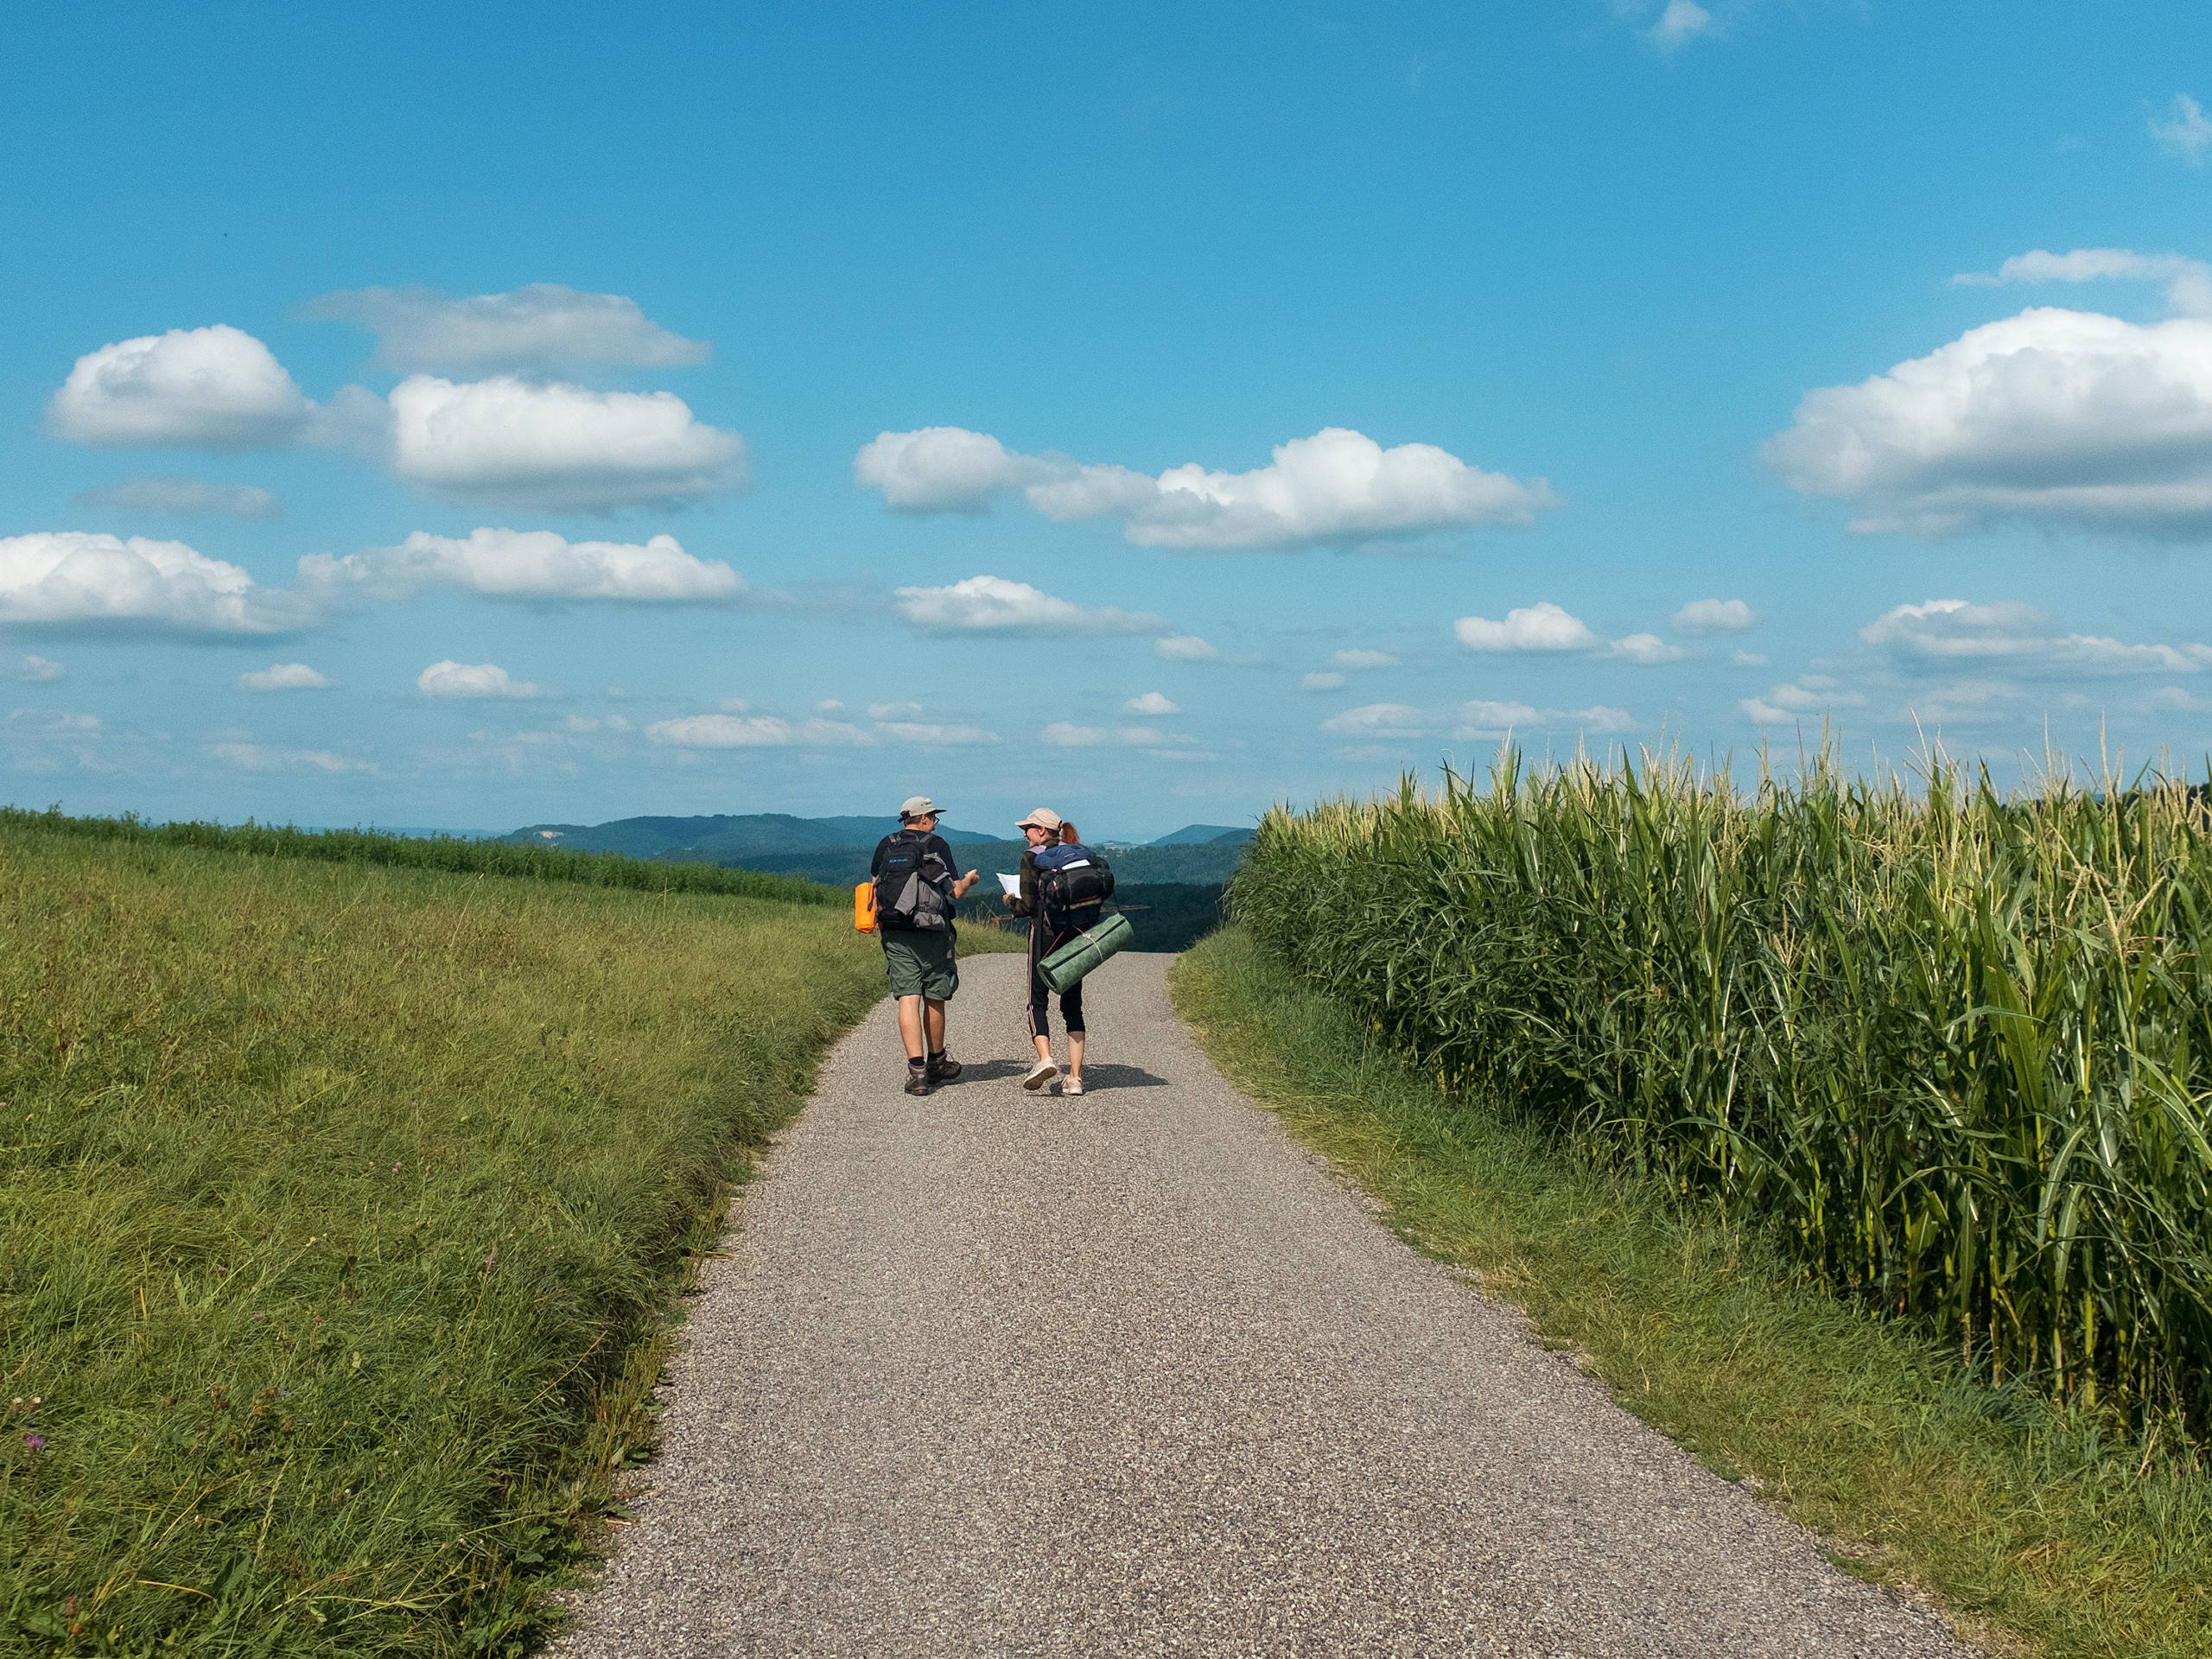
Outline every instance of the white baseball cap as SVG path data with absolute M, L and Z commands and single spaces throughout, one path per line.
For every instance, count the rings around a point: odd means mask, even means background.
M 1036 827 L 1048 831 L 1058 832 L 1062 827 L 1063 821 L 1058 814 L 1049 809 L 1040 807 L 1017 822 L 1017 828 Z
M 918 795 L 904 800 L 899 809 L 899 815 L 903 820 L 913 820 L 923 817 L 937 815 L 940 810 L 930 797 Z

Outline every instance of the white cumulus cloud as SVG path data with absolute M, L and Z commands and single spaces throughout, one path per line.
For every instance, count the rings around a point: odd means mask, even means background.
M 418 677 L 417 686 L 423 695 L 434 697 L 508 699 L 531 699 L 544 695 L 535 683 L 513 680 L 504 668 L 493 664 L 466 664 L 447 658 L 427 667 Z
M 27 683 L 43 683 L 62 678 L 66 671 L 61 664 L 37 654 L 26 654 L 16 659 L 12 673 L 14 679 Z
M 1133 714 L 1155 717 L 1181 713 L 1180 707 L 1157 690 L 1147 692 L 1127 701 L 1123 705 L 1125 711 Z
M 2086 282 L 2106 279 L 2151 280 L 2166 284 L 2168 304 L 2179 315 L 2212 318 L 2212 270 L 2202 261 L 2175 254 L 2145 255 L 2126 249 L 2088 248 L 2059 254 L 2038 249 L 2006 259 L 1995 273 L 1962 273 L 1950 279 L 1955 285 L 1980 286 Z
M 283 632 L 306 620 L 306 613 L 291 595 L 258 587 L 244 569 L 205 556 L 182 543 L 62 531 L 0 538 L 0 622 L 60 626 L 101 626 L 200 634 L 255 634 Z
M 1518 730 L 1611 733 L 1629 728 L 1634 722 L 1628 711 L 1600 705 L 1578 709 L 1540 709 L 1523 702 L 1478 700 L 1441 709 L 1426 709 L 1402 703 L 1380 702 L 1353 709 L 1324 721 L 1320 729 L 1338 735 L 1404 738 L 1446 734 L 1460 739 L 1490 739 Z
M 1321 729 L 1331 734 L 1418 735 L 1433 728 L 1436 722 L 1426 711 L 1414 706 L 1390 702 L 1377 702 L 1354 708 L 1322 721 Z
M 1717 32 L 1713 14 L 1693 0 L 1669 0 L 1658 17 L 1643 37 L 1662 51 L 1672 51 L 1698 37 Z
M 1932 663 L 2002 662 L 2022 671 L 2063 674 L 2114 675 L 2198 671 L 2212 666 L 2212 644 L 2129 644 L 2107 637 L 2056 631 L 2048 613 L 2015 601 L 1979 604 L 1955 598 L 1897 606 L 1860 630 L 1860 638 L 1906 659 Z
M 905 432 L 883 432 L 856 453 L 853 470 L 856 484 L 881 492 L 887 508 L 906 513 L 984 513 L 998 493 L 1054 476 L 1053 462 L 1007 450 L 995 436 L 956 427 L 935 427 Z
M 238 677 L 238 685 L 243 690 L 262 691 L 327 688 L 331 683 L 327 677 L 308 665 L 297 663 L 273 664 L 266 670 L 245 672 Z
M 1027 583 L 982 574 L 945 587 L 903 587 L 896 589 L 897 609 L 912 626 L 924 632 L 1065 633 L 1150 633 L 1165 632 L 1166 625 L 1159 616 L 1109 607 L 1084 607 L 1046 594 Z
M 1360 671 L 1399 665 L 1400 658 L 1389 652 L 1369 649 L 1344 649 L 1335 652 L 1332 659 L 1336 667 L 1345 670 Z
M 785 746 L 793 741 L 790 723 L 778 717 L 712 714 L 683 717 L 653 722 L 645 727 L 645 736 L 654 743 L 683 747 L 717 748 Z
M 1167 734 L 1153 727 L 1128 726 L 1109 728 L 1086 727 L 1064 721 L 1049 723 L 1039 733 L 1040 741 L 1057 747 L 1080 747 L 1111 745 L 1150 749 L 1164 749 L 1174 745 L 1192 743 L 1196 740 Z
M 700 560 L 686 552 L 674 537 L 662 533 L 641 543 L 569 540 L 552 531 L 480 527 L 462 539 L 414 531 L 400 544 L 337 557 L 315 554 L 300 560 L 301 581 L 310 589 L 336 594 L 353 590 L 375 598 L 402 598 L 430 586 L 450 586 L 494 598 L 529 601 L 611 601 L 645 603 L 697 603 L 734 601 L 747 593 L 747 583 L 724 562 Z
M 271 492 L 254 486 L 213 485 L 188 476 L 133 477 L 118 485 L 86 489 L 74 498 L 77 505 L 99 512 L 120 511 L 186 515 L 224 515 L 264 521 L 282 518 L 282 502 Z
M 1816 389 L 1800 401 L 1794 426 L 1766 442 L 1763 454 L 1794 489 L 1846 501 L 1857 509 L 1852 529 L 1941 536 L 2012 521 L 2109 533 L 2196 539 L 2212 535 L 2212 321 L 2186 316 L 2144 326 L 2092 313 L 2041 307 L 1970 330 L 1955 341 L 1855 385 Z
M 2152 118 L 2149 130 L 2160 146 L 2170 153 L 2193 164 L 2201 164 L 2212 147 L 2212 122 L 2196 99 L 2184 93 L 2177 93 L 2171 101 L 2166 119 Z
M 654 744 L 690 749 L 712 749 L 794 747 L 864 747 L 877 741 L 871 733 L 854 724 L 816 717 L 794 722 L 774 715 L 718 713 L 674 718 L 648 724 L 644 734 Z
M 291 770 L 318 771 L 329 773 L 375 772 L 373 764 L 340 755 L 329 750 L 290 748 L 245 741 L 227 741 L 209 745 L 210 754 L 252 772 Z
M 1485 652 L 1573 652 L 1598 649 L 1603 643 L 1582 621 L 1555 604 L 1543 601 L 1533 606 L 1510 610 L 1503 621 L 1475 616 L 1459 618 L 1452 626 L 1456 638 L 1469 649 Z
M 421 373 L 404 379 L 390 395 L 389 465 L 396 478 L 437 496 L 545 511 L 604 512 L 631 506 L 678 505 L 741 487 L 747 480 L 747 449 L 741 435 L 698 422 L 683 401 L 670 392 L 599 392 L 577 385 L 503 376 L 464 384 Z
M 887 741 L 925 747 L 969 747 L 995 745 L 1001 741 L 996 733 L 969 724 L 944 723 L 895 721 L 879 723 L 876 734 Z
M 1758 613 L 1741 599 L 1702 599 L 1687 602 L 1672 616 L 1671 626 L 1679 632 L 1694 634 L 1736 633 L 1748 629 L 1758 620 Z
M 302 317 L 353 322 L 378 335 L 377 362 L 393 370 L 472 372 L 545 369 L 588 362 L 664 368 L 703 363 L 713 353 L 710 343 L 684 339 L 649 321 L 635 301 L 619 295 L 582 292 L 555 283 L 533 283 L 507 293 L 456 297 L 426 289 L 373 288 L 327 294 L 302 308 Z
M 1796 723 L 1840 707 L 1862 707 L 1866 700 L 1863 694 L 1846 688 L 1828 676 L 1808 675 L 1797 681 L 1774 686 L 1764 698 L 1753 697 L 1739 701 L 1738 709 L 1756 723 L 1764 725 Z
M 1302 689 L 1311 691 L 1327 690 L 1340 688 L 1346 683 L 1347 676 L 1340 671 L 1309 671 L 1301 677 L 1300 684 Z
M 918 717 L 923 712 L 922 705 L 913 702 L 871 702 L 868 707 L 870 718 L 879 721 L 895 721 Z
M 1219 654 L 1217 649 L 1202 638 L 1192 635 L 1172 635 L 1156 640 L 1154 648 L 1156 655 L 1171 660 L 1185 661 L 1211 661 L 1217 659 Z
M 1687 654 L 1682 649 L 1648 632 L 1638 632 L 1611 641 L 1601 655 L 1648 665 L 1679 660 Z
M 1234 474 L 1188 463 L 1152 477 L 1124 467 L 1009 450 L 994 436 L 958 428 L 880 434 L 855 457 L 855 480 L 882 493 L 887 507 L 908 512 L 982 512 L 998 494 L 1019 490 L 1033 509 L 1058 522 L 1112 517 L 1123 521 L 1125 539 L 1135 544 L 1191 549 L 1256 549 L 1370 543 L 1472 524 L 1524 524 L 1557 501 L 1544 480 L 1520 480 L 1471 466 L 1434 445 L 1411 443 L 1388 448 L 1357 431 L 1335 427 L 1275 447 L 1268 467 Z
M 75 442 L 111 447 L 179 448 L 221 452 L 276 447 L 295 442 L 305 433 L 314 409 L 264 342 L 233 327 L 219 324 L 113 342 L 81 357 L 47 407 L 48 427 L 56 436 Z

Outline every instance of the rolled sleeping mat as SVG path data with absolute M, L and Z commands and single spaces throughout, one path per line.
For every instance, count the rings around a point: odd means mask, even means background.
M 1116 912 L 1059 946 L 1039 963 L 1039 972 L 1046 983 L 1056 994 L 1064 993 L 1109 958 L 1134 942 L 1134 931 L 1125 915 Z
M 875 893 L 873 880 L 858 883 L 855 889 L 855 926 L 857 931 L 864 934 L 877 931 Z

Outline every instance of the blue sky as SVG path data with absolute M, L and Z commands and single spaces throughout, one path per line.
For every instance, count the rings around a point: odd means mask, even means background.
M 2202 766 L 2212 696 L 2211 76 L 2197 8 L 1928 7 L 1887 0 L 1560 0 L 1526 6 L 1116 8 L 1077 17 L 1013 8 L 477 7 L 16 7 L 0 31 L 7 121 L 0 177 L 0 646 L 8 798 L 81 810 L 492 828 L 648 812 L 870 812 L 922 789 L 982 827 L 1048 801 L 1100 833 L 1135 837 L 1487 759 L 1504 730 L 1534 750 L 1674 744 L 1747 767 L 1832 723 L 1850 758 L 1904 759 L 1926 733 L 2001 766 L 2044 745 Z

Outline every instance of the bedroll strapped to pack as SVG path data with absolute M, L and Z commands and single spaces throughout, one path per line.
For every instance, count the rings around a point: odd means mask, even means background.
M 1073 938 L 1045 957 L 1039 964 L 1039 973 L 1053 993 L 1062 994 L 1118 951 L 1130 945 L 1135 933 L 1125 915 L 1118 912 L 1108 917 L 1093 928 Z

